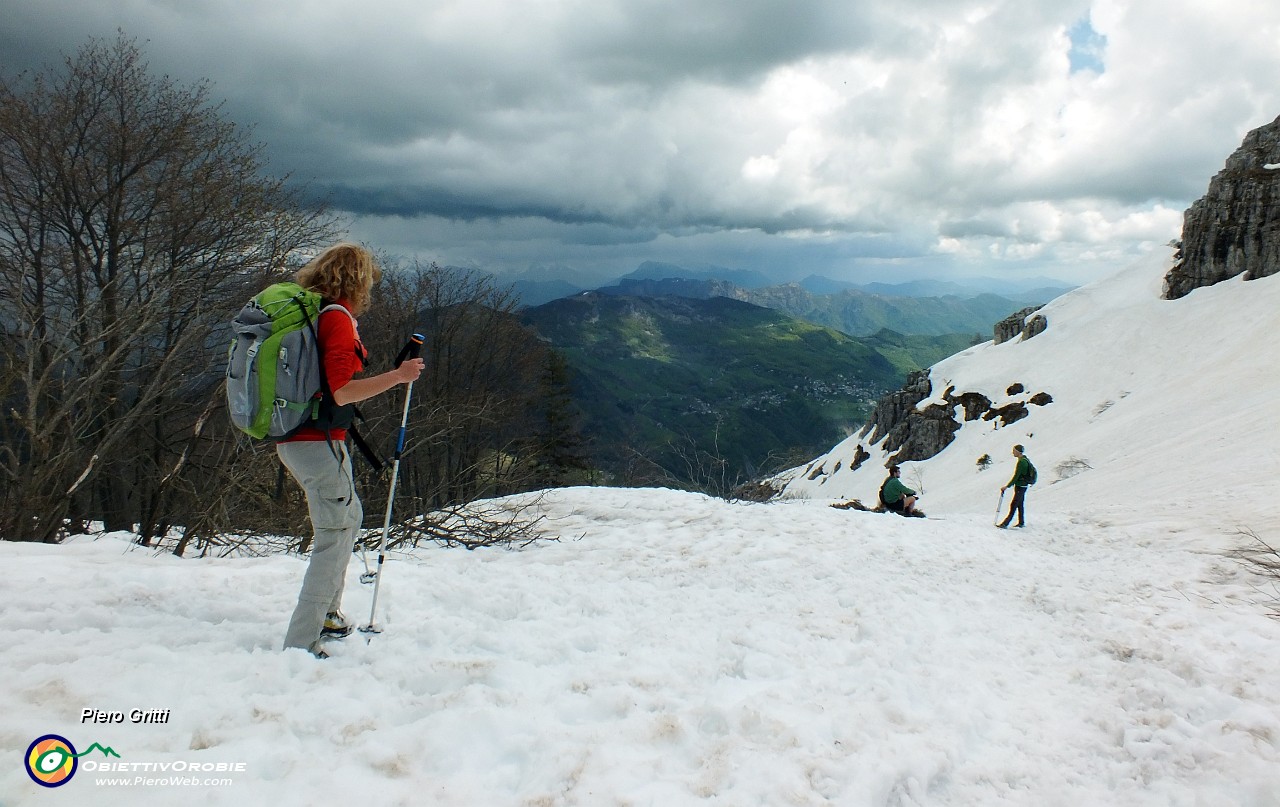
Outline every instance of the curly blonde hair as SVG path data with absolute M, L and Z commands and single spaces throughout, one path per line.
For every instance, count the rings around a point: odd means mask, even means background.
M 381 280 L 381 271 L 369 250 L 359 245 L 343 242 L 329 247 L 299 270 L 295 280 L 300 286 L 319 293 L 330 301 L 346 300 L 358 315 L 369 308 L 373 286 Z

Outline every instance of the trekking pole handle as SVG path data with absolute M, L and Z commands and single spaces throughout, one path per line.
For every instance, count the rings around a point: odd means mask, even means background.
M 398 368 L 407 358 L 418 358 L 420 354 L 425 338 L 422 334 L 414 333 L 402 349 L 395 360 L 394 367 Z
M 406 392 L 403 414 L 397 436 L 397 441 L 395 453 L 395 460 L 397 465 L 404 447 L 413 382 L 409 382 Z M 395 364 L 398 368 L 406 358 L 418 358 L 425 338 L 422 334 L 414 333 L 409 341 L 405 344 L 396 360 Z

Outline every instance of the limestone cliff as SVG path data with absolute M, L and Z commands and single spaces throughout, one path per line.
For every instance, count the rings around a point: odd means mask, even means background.
M 1271 123 L 1249 132 L 1242 144 L 1228 159 L 1224 168 L 1211 180 L 1206 194 L 1185 211 L 1181 246 L 1177 256 L 1178 262 L 1165 278 L 1165 298 L 1177 300 L 1197 288 L 1244 274 L 1246 281 L 1280 272 L 1280 117 Z

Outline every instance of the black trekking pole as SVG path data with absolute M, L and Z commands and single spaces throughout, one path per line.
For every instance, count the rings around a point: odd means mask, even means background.
M 361 632 L 368 634 L 380 633 L 381 629 L 374 624 L 378 596 L 382 577 L 381 573 L 385 559 L 385 554 L 391 522 L 395 491 L 398 478 L 398 472 L 404 446 L 413 385 L 412 380 L 407 386 L 402 416 L 398 434 L 392 469 L 392 473 L 377 561 L 377 569 L 371 573 L 367 572 L 361 576 L 362 581 L 371 574 L 374 580 L 374 589 L 369 621 L 367 625 L 360 628 Z M 417 358 L 425 339 L 423 335 L 415 333 L 399 354 L 395 362 L 396 368 L 407 358 Z

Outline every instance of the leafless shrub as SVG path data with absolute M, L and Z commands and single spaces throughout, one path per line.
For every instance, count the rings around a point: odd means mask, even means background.
M 1073 477 L 1093 468 L 1087 460 L 1074 457 L 1072 457 L 1059 463 L 1054 467 L 1059 481 Z
M 669 441 L 667 447 L 669 455 L 681 468 L 680 472 L 669 474 L 670 487 L 691 489 L 722 499 L 732 499 L 732 492 L 743 483 L 742 475 L 731 472 L 729 462 L 721 453 L 719 447 L 719 418 L 710 450 L 699 448 L 691 437 L 685 436 L 685 442 Z
M 1270 544 L 1251 529 L 1244 528 L 1237 530 L 1237 535 L 1248 540 L 1246 545 L 1227 552 L 1226 556 L 1233 559 L 1251 571 L 1273 581 L 1274 591 L 1265 594 L 1270 598 L 1268 604 L 1270 616 L 1280 620 L 1280 549 Z
M 197 535 L 189 528 L 179 528 L 146 544 L 150 550 L 159 553 L 167 552 L 189 558 L 267 557 L 293 552 L 306 551 L 302 546 L 303 539 L 299 536 L 240 530 Z
M 918 494 L 923 496 L 925 492 L 923 467 L 920 465 L 914 465 L 911 470 L 909 480 Z
M 732 470 L 720 447 L 720 432 L 724 417 L 717 416 L 710 446 L 704 448 L 696 438 L 687 432 L 682 432 L 668 439 L 661 452 L 645 452 L 630 444 L 624 451 L 623 472 L 617 481 L 629 487 L 656 486 L 692 491 L 727 500 L 739 498 L 734 494 L 748 482 L 743 474 Z
M 546 493 L 497 500 L 487 500 L 449 507 L 426 516 L 407 520 L 394 527 L 388 537 L 388 548 L 418 547 L 424 541 L 447 547 L 461 547 L 471 550 L 484 547 L 523 548 L 539 541 L 558 541 L 559 537 L 541 528 L 547 517 L 540 509 Z M 366 535 L 366 547 L 376 547 L 381 541 L 380 530 Z
M 753 481 L 738 486 L 731 492 L 731 498 L 738 501 L 755 502 L 767 502 L 779 495 L 783 490 L 768 481 Z

